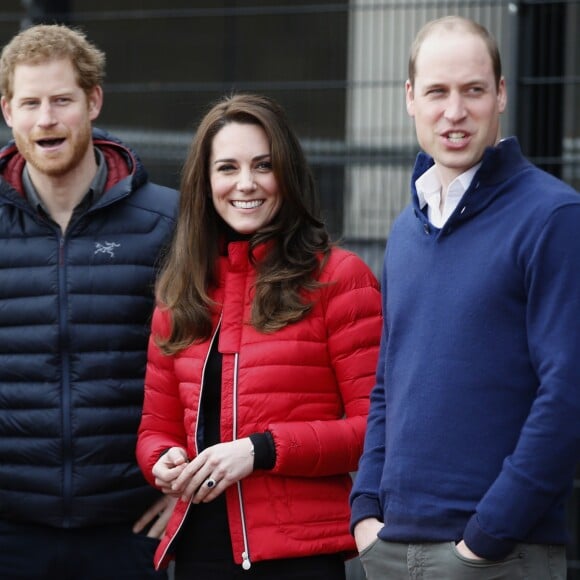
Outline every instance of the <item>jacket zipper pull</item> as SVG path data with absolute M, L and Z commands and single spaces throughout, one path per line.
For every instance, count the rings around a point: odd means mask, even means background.
M 251 563 L 248 554 L 245 550 L 242 554 L 242 568 L 247 571 L 251 568 Z

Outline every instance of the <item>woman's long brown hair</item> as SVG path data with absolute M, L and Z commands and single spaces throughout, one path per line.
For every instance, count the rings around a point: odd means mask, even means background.
M 220 218 L 213 206 L 209 173 L 209 163 L 214 136 L 228 123 L 256 124 L 265 131 L 270 144 L 272 165 L 282 199 L 281 208 L 271 222 L 256 232 L 250 239 L 250 248 L 268 241 L 268 255 L 257 266 L 251 321 L 254 327 L 263 332 L 273 332 L 304 317 L 313 306 L 304 299 L 302 291 L 316 288 L 321 259 L 325 260 L 330 250 L 329 235 L 319 215 L 318 198 L 313 178 L 298 139 L 289 125 L 283 109 L 272 99 L 257 94 L 238 94 L 224 98 L 211 108 L 202 120 L 194 137 L 182 170 L 180 210 L 173 242 L 157 284 L 157 300 L 171 311 L 172 327 L 168 337 L 155 337 L 164 354 L 175 354 L 194 342 L 208 339 L 212 332 L 211 313 L 214 306 L 208 291 L 216 282 L 216 267 L 219 255 Z

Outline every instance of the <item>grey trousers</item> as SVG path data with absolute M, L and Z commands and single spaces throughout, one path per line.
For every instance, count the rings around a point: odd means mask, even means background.
M 520 544 L 504 559 L 498 562 L 486 561 L 477 561 L 465 558 L 458 553 L 455 542 L 410 544 L 387 542 L 377 539 L 360 553 L 360 559 L 368 580 L 566 580 L 566 555 L 564 546 Z

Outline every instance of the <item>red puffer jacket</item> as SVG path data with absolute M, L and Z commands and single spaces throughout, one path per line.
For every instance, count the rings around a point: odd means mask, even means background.
M 268 430 L 273 434 L 277 458 L 273 470 L 258 470 L 225 491 L 234 560 L 247 568 L 252 561 L 351 551 L 355 548 L 349 529 L 350 472 L 356 471 L 362 450 L 370 393 L 374 382 L 381 327 L 380 292 L 376 278 L 360 258 L 344 250 L 334 248 L 319 278 L 324 285 L 314 293 L 315 305 L 307 317 L 272 334 L 259 333 L 249 323 L 255 271 L 249 260 L 247 241 L 229 244 L 229 255 L 220 259 L 218 288 L 211 295 L 219 305 L 213 328 L 220 326 L 218 350 L 222 355 L 221 441 L 228 441 Z M 146 477 L 153 484 L 152 468 L 162 453 L 171 446 L 185 447 L 190 457 L 197 455 L 196 436 L 204 366 L 212 340 L 196 344 L 171 357 L 162 355 L 151 338 L 146 379 L 144 407 L 137 448 L 138 461 Z M 157 568 L 167 565 L 170 544 L 182 524 L 189 505 L 179 501 L 154 559 Z M 169 334 L 170 313 L 158 308 L 153 317 L 152 336 Z

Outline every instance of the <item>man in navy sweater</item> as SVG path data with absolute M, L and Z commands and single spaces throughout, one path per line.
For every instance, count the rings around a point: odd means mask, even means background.
M 412 176 L 412 202 L 393 224 L 386 250 L 382 283 L 384 323 L 376 386 L 373 390 L 364 452 L 352 496 L 352 528 L 368 578 L 446 580 L 527 578 L 541 580 L 565 578 L 565 501 L 571 492 L 580 446 L 580 195 L 567 185 L 534 166 L 523 157 L 516 138 L 499 140 L 499 119 L 506 106 L 506 91 L 496 42 L 482 26 L 460 17 L 448 17 L 428 23 L 419 33 L 412 47 L 406 91 L 407 111 L 414 119 L 421 152 Z

